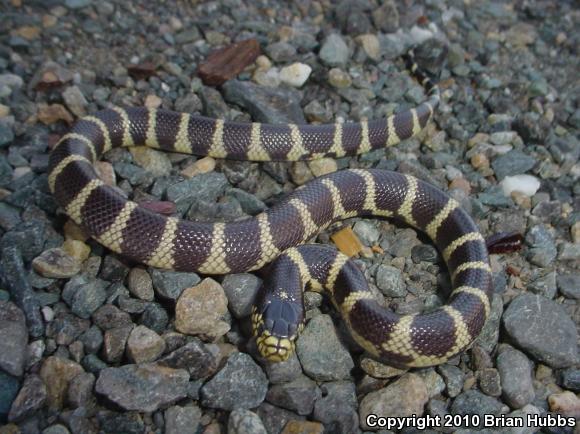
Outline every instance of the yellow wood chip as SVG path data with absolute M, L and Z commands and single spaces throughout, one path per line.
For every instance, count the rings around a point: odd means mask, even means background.
M 356 234 L 353 231 L 349 225 L 331 235 L 332 240 L 340 251 L 344 254 L 350 257 L 354 256 L 358 254 L 363 250 L 363 246 Z

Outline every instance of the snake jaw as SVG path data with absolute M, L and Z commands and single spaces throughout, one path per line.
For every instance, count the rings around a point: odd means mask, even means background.
M 253 332 L 259 352 L 267 360 L 273 362 L 281 362 L 287 360 L 295 350 L 295 342 L 300 331 L 303 327 L 302 323 L 295 327 L 284 324 L 284 327 L 280 328 L 281 323 L 279 319 L 275 321 L 271 319 L 264 320 L 264 315 L 259 312 L 257 308 L 253 305 L 251 317 Z M 293 330 L 296 332 L 289 335 L 288 330 Z

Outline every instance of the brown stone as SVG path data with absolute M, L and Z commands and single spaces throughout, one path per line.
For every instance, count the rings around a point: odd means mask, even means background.
M 207 85 L 218 86 L 237 75 L 247 66 L 253 63 L 261 53 L 260 46 L 256 39 L 248 39 L 230 45 L 214 52 L 208 57 L 207 61 L 200 65 L 198 69 L 198 74 L 202 80 Z
M 287 423 L 281 433 L 282 434 L 322 434 L 324 431 L 324 427 L 321 423 L 301 420 L 291 420 L 287 422 Z
M 130 360 L 136 363 L 142 363 L 154 361 L 162 354 L 166 347 L 165 341 L 154 331 L 142 325 L 140 325 L 132 330 L 127 342 L 127 353 Z
M 210 339 L 214 339 L 224 335 L 230 329 L 230 325 L 221 319 L 227 313 L 227 298 L 221 285 L 211 278 L 206 278 L 202 282 L 195 286 L 184 290 L 177 302 L 175 310 L 175 328 L 182 333 L 192 335 L 200 335 Z
M 53 248 L 43 252 L 32 261 L 32 266 L 36 272 L 45 277 L 54 278 L 66 278 L 71 277 L 80 272 L 80 262 L 66 251 L 62 248 Z
M 40 376 L 47 388 L 47 404 L 52 409 L 58 410 L 62 408 L 69 384 L 73 378 L 84 372 L 83 368 L 77 363 L 70 360 L 51 356 L 44 361 L 40 371 Z
M 38 107 L 38 111 L 37 115 L 39 120 L 46 125 L 50 125 L 58 121 L 63 120 L 69 124 L 73 124 L 74 118 L 62 104 L 52 104 L 48 105 L 44 103 L 40 103 Z
M 144 80 L 156 75 L 156 66 L 151 62 L 144 62 L 136 65 L 132 65 L 127 68 L 128 74 L 133 78 L 137 80 Z

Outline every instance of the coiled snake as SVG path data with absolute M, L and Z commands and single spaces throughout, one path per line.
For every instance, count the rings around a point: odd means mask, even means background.
M 465 349 L 479 334 L 489 313 L 490 269 L 485 243 L 475 224 L 458 203 L 436 188 L 411 176 L 380 170 L 343 170 L 316 179 L 298 189 L 282 202 L 255 217 L 231 223 L 199 223 L 161 215 L 139 206 L 99 179 L 93 165 L 102 154 L 115 147 L 143 145 L 164 150 L 223 158 L 258 161 L 292 161 L 360 154 L 397 143 L 419 133 L 428 122 L 439 102 L 439 90 L 417 67 L 409 56 L 407 66 L 429 93 L 427 101 L 385 119 L 330 125 L 276 125 L 232 122 L 158 109 L 113 107 L 83 118 L 60 141 L 51 152 L 49 166 L 49 187 L 68 216 L 109 249 L 139 262 L 155 267 L 212 274 L 235 273 L 259 269 L 273 261 L 258 304 L 253 307 L 252 322 L 260 354 L 272 361 L 286 360 L 294 349 L 295 340 L 304 320 L 302 288 L 308 284 L 313 290 L 325 290 L 344 319 L 354 339 L 372 355 L 399 367 L 428 366 L 441 363 Z M 303 244 L 332 223 L 343 218 L 366 215 L 395 218 L 427 233 L 442 253 L 451 274 L 454 289 L 447 304 L 429 313 L 400 316 L 380 306 L 369 289 L 362 273 L 352 261 L 332 248 Z

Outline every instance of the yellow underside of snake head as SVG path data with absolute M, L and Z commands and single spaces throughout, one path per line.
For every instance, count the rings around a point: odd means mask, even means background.
M 286 337 L 273 336 L 268 330 L 264 329 L 264 324 L 262 316 L 253 308 L 251 319 L 254 337 L 255 337 L 258 350 L 262 357 L 271 362 L 281 362 L 287 360 L 295 350 L 295 342 L 297 338 L 297 335 Z

